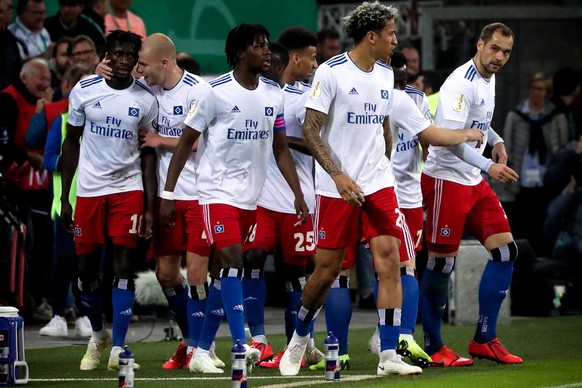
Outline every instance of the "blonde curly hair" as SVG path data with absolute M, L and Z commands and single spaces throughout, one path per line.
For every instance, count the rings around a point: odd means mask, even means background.
M 366 1 L 353 10 L 343 18 L 343 20 L 347 34 L 357 43 L 362 40 L 365 35 L 370 31 L 380 31 L 390 21 L 395 20 L 398 16 L 398 12 L 395 7 L 382 5 L 379 1 L 370 2 Z

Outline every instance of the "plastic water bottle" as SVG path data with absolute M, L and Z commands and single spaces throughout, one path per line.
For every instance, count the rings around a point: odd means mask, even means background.
M 134 388 L 134 355 L 126 345 L 123 350 L 119 355 L 119 373 L 118 388 Z
M 247 388 L 247 380 L 246 357 L 246 349 L 240 342 L 238 339 L 231 351 L 232 367 L 232 388 Z
M 333 335 L 332 331 L 329 331 L 328 336 L 324 339 L 325 359 L 326 363 L 325 376 L 327 382 L 339 382 L 340 380 L 339 348 L 339 343 L 337 338 Z

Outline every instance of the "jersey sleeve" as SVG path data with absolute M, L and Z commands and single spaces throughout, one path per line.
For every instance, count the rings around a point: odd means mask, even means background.
M 475 89 L 471 82 L 465 79 L 458 79 L 448 83 L 447 87 L 441 89 L 439 96 L 439 105 L 438 107 L 441 111 L 442 118 L 448 121 L 460 122 L 464 124 L 467 120 L 470 112 L 471 107 L 474 103 L 475 97 Z
M 85 122 L 85 104 L 83 100 L 83 93 L 79 82 L 77 84 L 72 90 L 69 96 L 69 114 L 67 122 L 73 126 L 83 126 Z
M 281 97 L 277 106 L 276 107 L 276 111 L 278 112 L 273 126 L 273 130 L 276 131 L 282 131 L 286 130 L 286 125 L 284 117 L 284 98 L 281 90 Z
M 157 120 L 158 122 L 159 106 L 156 98 L 154 98 L 146 114 L 140 123 L 140 128 L 145 128 L 151 131 L 157 132 L 158 125 Z
M 189 112 L 184 121 L 186 125 L 199 132 L 203 132 L 209 127 L 211 122 L 216 118 L 216 97 L 212 88 L 209 84 L 205 84 L 200 90 L 197 96 L 190 102 Z
M 329 110 L 337 91 L 337 82 L 330 67 L 325 64 L 318 68 L 316 73 L 305 106 L 306 107 L 323 113 L 328 114 Z
M 412 99 L 405 93 L 403 93 L 397 110 L 391 115 L 394 122 L 398 127 L 403 129 L 410 133 L 411 136 L 414 136 L 421 132 L 430 126 L 431 122 L 424 116 Z

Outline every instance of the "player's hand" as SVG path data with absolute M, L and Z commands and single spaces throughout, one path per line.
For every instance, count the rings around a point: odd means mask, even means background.
M 476 128 L 471 128 L 466 130 L 468 138 L 467 141 L 473 141 L 477 142 L 475 148 L 480 148 L 483 142 L 484 137 L 484 133 L 480 130 Z
M 27 159 L 29 163 L 33 168 L 33 169 L 37 171 L 42 171 L 44 168 L 43 163 L 44 159 L 44 155 L 38 154 L 28 151 L 27 154 Z
M 96 66 L 95 73 L 103 78 L 107 80 L 110 80 L 113 75 L 112 68 L 108 66 L 110 62 L 110 60 L 105 58 L 107 58 L 107 53 L 105 53 L 104 59 Z
M 72 233 L 73 233 L 72 207 L 69 201 L 65 201 L 61 200 L 61 210 L 60 219 L 62 226 L 67 232 Z
M 158 133 L 143 128 L 138 131 L 140 147 L 142 148 L 147 147 L 158 148 L 161 144 L 161 137 Z
M 512 169 L 504 164 L 494 163 L 487 172 L 490 177 L 499 182 L 504 183 L 515 183 L 519 178 L 518 174 Z
M 358 184 L 347 175 L 344 173 L 342 173 L 333 177 L 332 178 L 336 185 L 338 192 L 345 201 L 354 206 L 362 206 L 364 201 L 363 191 Z
M 175 223 L 176 215 L 176 210 L 175 201 L 171 200 L 161 199 L 161 202 L 159 211 L 160 221 L 162 225 L 168 228 L 173 228 Z
M 309 214 L 309 209 L 303 197 L 297 198 L 296 196 L 294 203 L 298 220 L 294 225 L 296 227 L 301 225 L 306 222 Z
M 508 157 L 505 146 L 503 142 L 500 142 L 494 145 L 492 149 L 492 159 L 494 162 L 506 165 L 508 160 Z
M 139 236 L 146 239 L 150 239 L 152 237 L 153 233 L 154 217 L 151 211 L 145 211 L 144 214 L 142 221 L 140 225 Z

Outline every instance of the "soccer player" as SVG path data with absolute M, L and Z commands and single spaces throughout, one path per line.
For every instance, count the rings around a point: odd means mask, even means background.
M 313 32 L 303 27 L 290 27 L 281 32 L 277 41 L 289 50 L 289 62 L 286 67 L 284 75 L 286 79 L 286 83 L 302 91 L 308 91 L 311 85 L 303 81 L 310 79 L 313 72 L 318 66 L 317 59 L 317 46 L 318 42 L 317 37 Z
M 380 279 L 378 307 L 382 345 L 377 373 L 381 375 L 394 373 L 401 374 L 415 374 L 423 372 L 421 368 L 404 363 L 396 353 L 399 326 L 401 297 L 398 264 L 398 246 L 402 236 L 389 158 L 390 142 L 389 119 L 393 86 L 393 75 L 390 69 L 377 61 L 388 57 L 397 43 L 395 32 L 396 8 L 384 6 L 377 2 L 364 2 L 344 18 L 347 33 L 355 42 L 353 49 L 337 56 L 318 67 L 306 106 L 307 110 L 303 129 L 305 141 L 316 161 L 316 214 L 317 252 L 315 269 L 305 285 L 302 302 L 296 321 L 296 329 L 279 366 L 282 375 L 294 375 L 298 373 L 309 338 L 309 331 L 326 298 L 328 290 L 339 273 L 345 249 L 354 231 L 354 227 L 361 218 L 364 236 L 369 240 Z
M 138 236 L 150 237 L 153 219 L 153 204 L 155 196 L 155 153 L 151 148 L 139 149 L 138 132 L 141 127 L 152 131 L 157 124 L 158 104 L 150 90 L 132 78 L 131 72 L 137 62 L 141 41 L 140 37 L 132 33 L 116 30 L 108 36 L 106 47 L 113 74 L 109 81 L 95 75 L 76 84 L 70 95 L 67 136 L 63 144 L 61 215 L 65 228 L 74 233 L 79 272 L 79 284 L 82 302 L 87 309 L 93 332 L 80 366 L 80 370 L 94 370 L 99 366 L 101 354 L 112 341 L 102 322 L 102 304 L 100 268 L 101 264 L 101 249 L 108 240 L 112 244 L 114 283 L 112 293 L 113 309 L 113 343 L 108 364 L 108 368 L 115 369 L 119 367 L 119 354 L 122 350 L 133 310 L 135 297 L 134 270 L 138 257 L 137 244 Z M 68 198 L 75 169 L 77 169 L 77 202 L 73 222 L 71 205 Z
M 225 50 L 228 63 L 234 70 L 210 82 L 204 89 L 199 99 L 194 102 L 185 121 L 186 126 L 170 164 L 160 207 L 160 217 L 165 224 L 174 223 L 175 215 L 174 190 L 180 173 L 195 141 L 202 135 L 204 143 L 197 172 L 197 185 L 203 212 L 206 235 L 214 247 L 221 262 L 220 285 L 223 303 L 234 344 L 238 341 L 245 346 L 247 362 L 251 365 L 259 358 L 260 351 L 247 345 L 244 330 L 244 312 L 241 280 L 243 269 L 243 242 L 254 237 L 256 206 L 266 177 L 268 160 L 271 148 L 280 171 L 290 187 L 294 197 L 294 205 L 298 224 L 305 222 L 309 212 L 302 193 L 294 162 L 286 142 L 285 123 L 283 116 L 283 97 L 279 85 L 260 76 L 270 68 L 269 33 L 262 25 L 241 24 L 230 31 L 227 37 Z M 210 358 L 203 353 L 207 350 L 200 343 L 189 367 L 204 372 L 209 366 Z
M 461 357 L 444 345 L 441 335 L 442 314 L 447 301 L 449 279 L 464 231 L 474 235 L 490 253 L 490 258 L 483 273 L 479 289 L 479 317 L 475 334 L 469 346 L 469 352 L 473 357 L 486 358 L 504 364 L 517 364 L 522 362 L 521 358 L 508 352 L 497 337 L 497 320 L 499 311 L 511 282 L 514 261 L 518 253 L 507 218 L 498 198 L 481 175 L 480 170 L 459 159 L 448 147 L 430 147 L 421 182 L 424 200 L 428 210 L 426 226 L 426 237 L 429 254 L 428 264 L 423 276 L 420 293 L 420 306 L 425 338 L 425 351 L 431 355 L 434 366 L 455 367 L 473 365 L 473 360 Z M 484 27 L 478 40 L 476 55 L 452 73 L 441 88 L 435 124 L 451 128 L 478 127 L 484 132 L 486 141 L 493 147 L 492 159 L 500 163 L 493 165 L 478 153 L 474 155 L 483 159 L 482 170 L 492 175 L 491 168 L 498 168 L 498 180 L 505 182 L 517 182 L 517 175 L 506 166 L 507 156 L 503 141 L 491 127 L 495 101 L 495 74 L 509 59 L 514 41 L 514 33 L 503 23 L 493 23 Z M 481 146 L 478 150 L 482 153 L 485 147 Z

